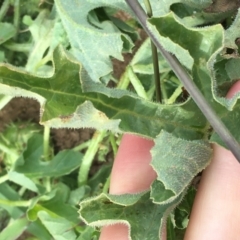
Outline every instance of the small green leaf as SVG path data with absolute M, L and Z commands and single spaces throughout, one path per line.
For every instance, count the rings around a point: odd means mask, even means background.
M 196 190 L 192 187 L 190 187 L 187 192 L 180 204 L 177 207 L 174 211 L 174 216 L 176 227 L 176 228 L 181 229 L 186 229 L 187 226 L 189 221 L 189 218 L 193 204 L 194 200 L 197 190 Z
M 14 37 L 17 32 L 15 27 L 12 24 L 4 22 L 1 22 L 0 25 L 0 30 L 1 28 L 0 35 L 0 44 L 4 43 L 5 42 L 13 37 Z
M 72 225 L 78 224 L 79 221 L 77 212 L 75 207 L 66 203 L 68 199 L 67 199 L 70 191 L 68 187 L 62 183 L 60 183 L 54 187 L 50 193 L 37 197 L 29 208 L 27 212 L 28 217 L 30 221 L 34 221 L 37 220 L 39 211 L 44 211 L 48 213 L 52 216 L 57 216 L 61 218 L 65 219 L 72 223 Z
M 35 221 L 30 223 L 27 229 L 27 232 L 31 233 L 32 235 L 37 237 L 38 240 L 52 240 L 51 236 L 47 230 L 44 226 L 39 219 Z
M 29 178 L 23 174 L 19 173 L 20 172 L 11 171 L 8 173 L 9 179 L 10 181 L 15 183 L 21 186 L 34 192 L 39 192 L 39 190 L 35 183 Z
M 2 183 L 1 185 L 0 183 L 0 202 L 1 200 L 2 199 L 6 201 L 11 199 L 11 201 L 17 201 L 21 199 L 18 193 L 10 186 L 6 183 Z M 16 219 L 22 216 L 24 212 L 22 209 L 15 206 L 12 206 L 4 204 L 0 204 L 1 208 L 5 209 L 8 213 L 11 218 Z
M 89 239 L 94 240 L 100 239 L 95 235 L 97 235 L 95 229 L 93 227 L 85 226 L 85 227 L 83 231 L 82 233 L 81 231 L 81 235 L 75 240 L 85 240 Z
M 73 224 L 66 219 L 62 218 L 59 218 L 59 217 L 52 214 L 51 215 L 47 212 L 43 211 L 39 211 L 38 214 L 38 216 L 42 223 L 43 223 L 50 233 L 55 240 L 75 240 L 76 238 L 76 234 L 74 231 Z
M 78 167 L 81 163 L 82 155 L 81 153 L 70 150 L 65 150 L 58 153 L 54 158 L 49 161 L 43 161 L 41 160 L 43 152 L 43 139 L 42 135 L 37 134 L 30 138 L 28 142 L 27 148 L 23 154 L 23 157 L 17 161 L 14 170 L 19 173 L 23 174 L 30 178 L 54 177 L 57 177 L 68 174 Z
M 1 231 L 0 238 L 0 240 L 9 240 L 18 239 L 20 236 L 24 231 L 27 227 L 28 221 L 26 218 L 20 218 L 10 223 L 5 229 Z
M 58 0 L 55 1 L 57 9 L 69 38 L 69 40 L 73 49 L 74 55 L 83 65 L 87 70 L 93 81 L 98 82 L 102 76 L 103 77 L 109 74 L 112 70 L 112 65 L 110 60 L 110 56 L 118 59 L 123 60 L 121 53 L 123 48 L 123 42 L 122 37 L 124 37 L 133 47 L 131 39 L 127 35 L 122 33 L 109 21 L 99 22 L 97 27 L 89 23 L 88 14 L 93 10 L 99 7 L 105 6 L 117 8 L 123 8 L 127 9 L 124 1 L 114 0 L 110 1 L 102 0 L 97 1 L 85 0 L 81 0 L 77 2 L 68 0 Z

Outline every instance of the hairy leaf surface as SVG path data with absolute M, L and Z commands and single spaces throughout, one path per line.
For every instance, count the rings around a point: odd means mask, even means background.
M 189 71 L 194 81 L 209 103 L 214 109 L 236 139 L 240 142 L 240 129 L 232 122 L 237 120 L 238 121 L 240 117 L 239 110 L 239 104 L 236 104 L 239 95 L 237 95 L 231 100 L 226 100 L 226 98 L 218 95 L 215 67 L 214 65 L 219 58 L 219 55 L 224 47 L 224 30 L 221 25 L 215 25 L 205 28 L 191 28 L 184 25 L 173 13 L 170 13 L 163 17 L 150 19 L 148 25 L 150 29 L 162 44 L 162 46 L 170 52 L 176 55 L 179 60 Z M 215 132 L 211 140 L 223 146 L 226 146 Z M 225 70 L 219 68 L 220 74 Z M 233 28 L 238 21 L 234 22 Z M 195 45 L 191 43 L 195 41 Z
M 130 194 L 120 195 L 121 196 L 106 194 L 102 194 L 94 198 L 83 201 L 80 204 L 80 216 L 84 221 L 87 224 L 91 226 L 96 226 L 111 225 L 117 223 L 119 223 L 127 225 L 129 229 L 129 236 L 131 240 L 143 239 L 154 240 L 159 239 L 160 233 L 162 229 L 163 225 L 163 218 L 168 211 L 181 200 L 181 197 L 176 198 L 169 204 L 158 205 L 153 203 L 149 197 L 149 192 L 142 192 L 144 193 L 134 194 L 135 195 Z
M 109 21 L 97 22 L 95 26 L 89 22 L 88 14 L 93 10 L 100 7 L 105 6 L 117 8 L 123 8 L 127 10 L 126 6 L 123 1 L 115 0 L 110 2 L 105 0 L 98 1 L 84 0 L 77 1 L 65 0 L 57 0 L 56 5 L 62 21 L 68 35 L 73 51 L 75 57 L 81 62 L 88 72 L 92 79 L 96 82 L 98 82 L 100 78 L 109 74 L 112 70 L 112 65 L 110 60 L 110 56 L 118 59 L 123 60 L 121 53 L 123 48 L 124 41 L 129 41 L 131 47 L 133 47 L 131 40 L 127 35 L 123 34 Z
M 52 127 L 69 127 L 73 128 L 90 127 L 98 127 L 98 129 L 109 129 L 116 132 L 131 132 L 147 137 L 154 138 L 163 129 L 177 136 L 181 136 L 186 139 L 198 139 L 204 137 L 206 133 L 206 120 L 191 100 L 183 105 L 162 105 L 147 101 L 125 91 L 107 88 L 102 85 L 91 82 L 84 79 L 79 80 L 79 71 L 83 71 L 81 65 L 67 57 L 63 49 L 60 49 L 54 53 L 55 72 L 51 77 L 47 78 L 32 75 L 7 65 L 1 65 L 0 70 L 1 77 L 0 81 L 3 85 L 4 92 L 13 95 L 15 90 L 17 94 L 28 97 L 32 96 L 43 102 L 41 122 Z M 94 92 L 83 92 L 81 83 L 90 84 L 84 88 L 88 91 L 96 91 Z M 196 122 L 190 121 L 194 117 L 199 120 Z M 8 88 L 4 88 L 7 84 Z
M 208 142 L 201 140 L 189 141 L 174 137 L 174 136 L 164 131 L 162 131 L 159 136 L 155 140 L 155 144 L 151 151 L 152 156 L 152 160 L 151 164 L 157 173 L 157 179 L 163 183 L 166 189 L 170 190 L 176 195 L 181 193 L 188 187 L 192 180 L 194 176 L 205 168 L 209 163 L 211 159 L 212 153 L 211 147 Z

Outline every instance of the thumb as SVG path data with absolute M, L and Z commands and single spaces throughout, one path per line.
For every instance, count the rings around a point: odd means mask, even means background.
M 240 206 L 239 202 L 240 198 L 240 165 L 230 151 L 216 144 L 213 144 L 213 158 L 210 164 L 204 172 L 199 186 L 190 218 L 190 220 L 184 240 L 211 240 L 213 239 L 224 240 L 228 239 L 235 240 L 239 239 L 240 231 L 239 225 L 240 219 Z M 226 97 L 231 98 L 236 92 L 240 91 L 240 80 L 232 86 Z

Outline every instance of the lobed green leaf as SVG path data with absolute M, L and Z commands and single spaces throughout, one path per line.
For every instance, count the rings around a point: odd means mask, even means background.
M 63 49 L 59 48 L 54 54 L 54 58 L 55 72 L 50 78 L 36 76 L 4 64 L 0 68 L 0 78 L 1 88 L 0 92 L 4 91 L 5 94 L 15 94 L 28 97 L 31 96 L 42 102 L 42 111 L 41 123 L 51 127 L 67 127 L 71 128 L 92 127 L 98 127 L 98 129 L 108 129 L 117 132 L 130 132 L 152 138 L 156 137 L 162 129 L 187 139 L 198 139 L 203 137 L 206 133 L 206 121 L 191 99 L 186 104 L 172 105 L 161 105 L 140 98 L 125 91 L 110 89 L 98 84 L 88 81 L 87 82 L 90 86 L 84 87 L 84 82 L 86 85 L 86 79 L 79 80 L 79 71 L 84 72 L 80 64 L 67 57 Z M 83 92 L 83 87 L 88 91 L 96 91 L 94 92 Z M 192 118 L 199 119 L 193 123 Z

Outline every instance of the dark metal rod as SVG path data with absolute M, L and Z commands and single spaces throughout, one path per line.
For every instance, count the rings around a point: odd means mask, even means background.
M 195 84 L 186 71 L 181 65 L 177 58 L 164 50 L 160 43 L 148 28 L 146 24 L 148 17 L 143 9 L 137 0 L 125 0 L 134 13 L 144 29 L 159 50 L 168 62 L 172 69 L 183 84 L 185 88 L 189 93 L 193 99 L 205 116 L 213 128 L 232 152 L 238 161 L 240 163 L 240 147 L 238 143 L 217 115 L 216 113 L 208 103 L 200 91 Z

